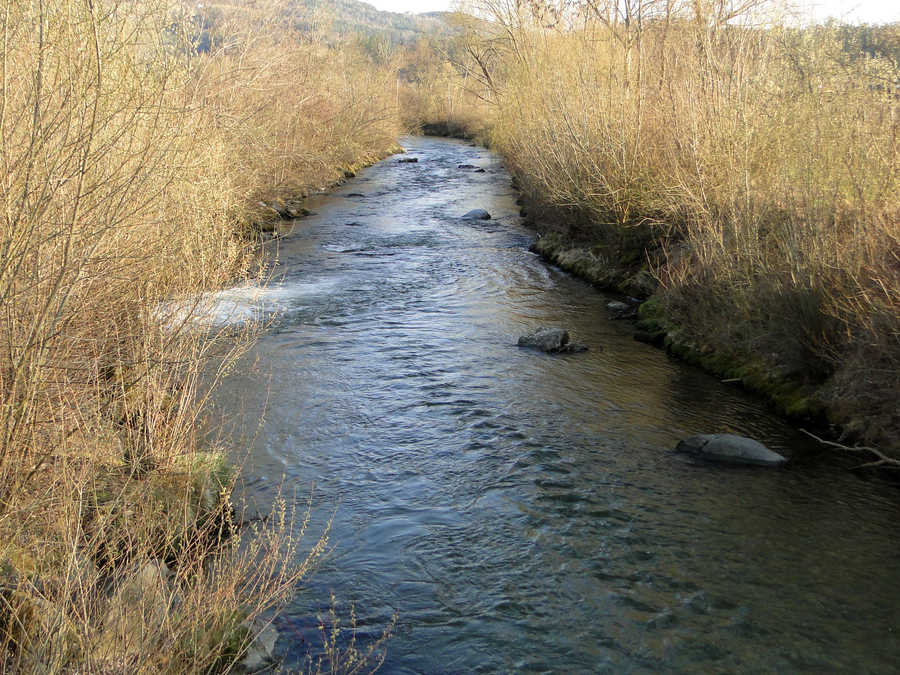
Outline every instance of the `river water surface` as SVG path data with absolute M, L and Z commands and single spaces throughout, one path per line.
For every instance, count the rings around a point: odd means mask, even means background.
M 797 430 L 766 411 L 765 406 L 732 387 L 633 340 L 630 325 L 608 320 L 604 306 L 611 298 L 545 264 L 527 250 L 533 235 L 521 225 L 514 201 L 517 198 L 497 156 L 457 141 L 406 139 L 415 164 L 399 164 L 394 157 L 366 170 L 334 194 L 315 200 L 316 213 L 279 241 L 275 280 L 264 292 L 236 291 L 228 299 L 277 313 L 273 325 L 218 393 L 217 404 L 250 424 L 242 428 L 251 437 L 244 489 L 248 497 L 265 507 L 281 482 L 302 497 L 315 485 L 313 530 L 333 515 L 332 552 L 278 621 L 278 650 L 288 668 L 299 668 L 308 649 L 316 650 L 316 614 L 327 610 L 333 590 L 346 619 L 350 602 L 355 605 L 362 640 L 378 636 L 396 610 L 399 618 L 382 673 L 567 672 L 895 672 L 900 668 L 898 493 L 894 486 L 847 472 L 847 460 L 816 451 Z M 784 469 L 728 468 L 694 463 L 670 450 L 679 439 L 695 433 L 732 432 L 751 436 L 793 460 Z M 541 324 L 568 328 L 574 339 L 591 347 L 585 354 L 550 356 L 516 348 L 517 336 Z M 461 221 L 465 211 L 485 208 L 495 217 L 489 221 Z M 460 163 L 484 167 L 484 174 L 457 168 Z M 264 410 L 262 427 L 249 433 Z

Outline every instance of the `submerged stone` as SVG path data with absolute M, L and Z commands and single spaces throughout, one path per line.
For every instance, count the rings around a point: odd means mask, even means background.
M 577 353 L 587 351 L 587 346 L 577 343 L 571 343 L 568 331 L 558 328 L 546 328 L 539 329 L 532 333 L 521 336 L 518 340 L 518 346 L 536 349 L 548 353 Z
M 637 307 L 620 301 L 612 301 L 607 304 L 607 309 L 610 313 L 611 318 L 616 320 L 621 319 L 632 319 L 637 317 Z
M 461 217 L 464 220 L 490 220 L 491 218 L 490 213 L 483 209 L 475 209 L 468 212 Z
M 783 464 L 788 460 L 781 455 L 770 450 L 760 443 L 752 439 L 731 434 L 708 434 L 694 436 L 680 441 L 676 447 L 676 451 L 685 453 L 711 461 L 726 463 L 774 466 Z

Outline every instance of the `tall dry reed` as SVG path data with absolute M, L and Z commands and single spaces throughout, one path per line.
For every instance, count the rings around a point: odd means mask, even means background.
M 179 4 L 83 0 L 9 1 L 0 8 L 0 204 L 0 529 L 0 670 L 55 672 L 217 672 L 234 665 L 259 629 L 256 619 L 291 594 L 325 546 L 325 537 L 298 550 L 302 523 L 292 523 L 289 505 L 279 502 L 255 534 L 238 530 L 230 499 L 234 478 L 227 449 L 215 444 L 205 421 L 209 388 L 254 337 L 254 326 L 228 335 L 199 329 L 191 317 L 204 311 L 201 294 L 244 279 L 257 264 L 244 232 L 258 215 L 255 200 L 328 184 L 345 170 L 385 154 L 398 127 L 391 99 L 379 93 L 382 73 L 352 53 L 299 38 L 271 21 L 264 39 L 254 37 L 260 20 L 226 6 L 219 9 L 212 50 L 201 55 L 194 49 L 202 20 Z M 181 312 L 166 313 L 174 299 Z
M 758 361 L 761 368 L 806 382 L 835 421 L 882 443 L 895 443 L 900 429 L 896 401 L 900 367 L 900 143 L 899 64 L 884 55 L 850 49 L 840 26 L 793 28 L 728 15 L 729 3 L 646 3 L 639 8 L 623 3 L 515 3 L 499 1 L 482 3 L 503 29 L 493 40 L 504 45 L 504 77 L 496 89 L 497 121 L 491 137 L 527 190 L 548 204 L 578 215 L 584 226 L 575 234 L 611 247 L 626 259 L 638 254 L 662 284 L 661 298 L 668 316 L 702 350 Z

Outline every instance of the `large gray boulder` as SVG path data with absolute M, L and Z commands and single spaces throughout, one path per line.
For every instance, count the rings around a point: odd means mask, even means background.
M 587 347 L 577 343 L 571 343 L 568 331 L 558 328 L 549 328 L 543 327 L 532 333 L 521 336 L 518 340 L 518 346 L 536 349 L 548 353 L 574 353 L 587 351 Z
M 491 220 L 491 214 L 485 210 L 481 209 L 475 209 L 468 212 L 461 217 L 464 220 Z
M 708 434 L 694 436 L 680 441 L 676 447 L 676 451 L 685 453 L 711 461 L 726 463 L 774 466 L 783 464 L 787 461 L 785 457 L 770 450 L 760 443 L 751 439 L 731 434 Z

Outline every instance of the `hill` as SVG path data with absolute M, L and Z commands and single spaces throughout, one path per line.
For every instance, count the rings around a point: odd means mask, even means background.
M 295 0 L 291 7 L 302 24 L 306 24 L 308 27 L 317 26 L 331 36 L 341 38 L 353 35 L 388 37 L 393 44 L 408 44 L 425 35 L 441 35 L 453 32 L 450 13 L 430 12 L 425 14 L 397 13 L 378 10 L 373 6 L 359 0 Z

